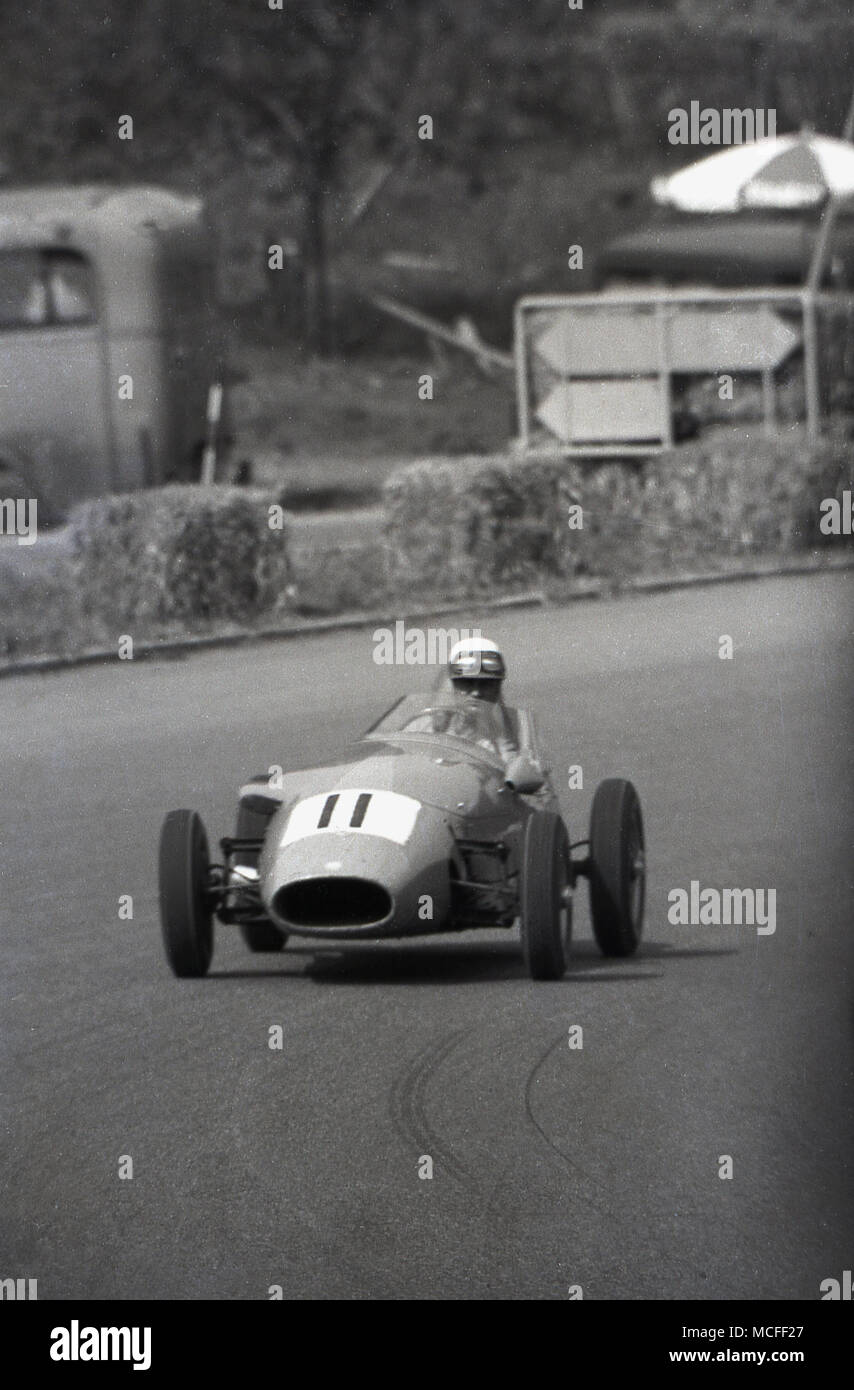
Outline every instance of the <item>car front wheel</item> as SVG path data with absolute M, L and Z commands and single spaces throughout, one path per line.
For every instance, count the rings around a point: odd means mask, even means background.
M 594 935 L 600 949 L 605 956 L 628 956 L 636 950 L 642 935 L 645 894 L 645 842 L 640 800 L 632 782 L 613 777 L 602 782 L 596 790 L 591 811 L 589 893 Z
M 526 825 L 523 850 L 521 885 L 522 944 L 527 968 L 532 978 L 538 980 L 558 980 L 565 972 L 572 917 L 571 878 L 569 840 L 563 821 L 556 813 L 545 811 L 530 815 Z
M 166 954 L 174 974 L 179 977 L 200 977 L 206 975 L 213 953 L 213 930 L 211 905 L 209 895 L 209 856 L 207 834 L 197 811 L 177 810 L 168 813 L 162 827 L 159 856 L 160 917 Z

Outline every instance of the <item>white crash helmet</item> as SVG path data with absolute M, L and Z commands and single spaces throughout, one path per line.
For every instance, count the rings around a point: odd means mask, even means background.
M 448 669 L 449 678 L 452 682 L 478 680 L 501 683 L 506 677 L 506 669 L 503 656 L 496 643 L 484 638 L 468 638 L 457 642 L 449 652 Z

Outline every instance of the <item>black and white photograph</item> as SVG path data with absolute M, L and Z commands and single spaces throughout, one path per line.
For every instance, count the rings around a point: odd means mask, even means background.
M 0 1181 L 0 1300 L 26 1366 L 98 1362 L 162 1373 L 195 1364 L 169 1340 L 170 1308 L 219 1302 L 222 1335 L 253 1301 L 261 1337 L 282 1338 L 281 1302 L 562 1302 L 564 1337 L 615 1341 L 612 1366 L 655 1368 L 677 1362 L 819 1365 L 843 1314 L 808 1306 L 852 1301 L 854 1274 L 854 16 L 842 0 L 0 0 Z

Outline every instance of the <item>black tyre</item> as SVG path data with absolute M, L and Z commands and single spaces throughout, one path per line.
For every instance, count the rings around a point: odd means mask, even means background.
M 245 943 L 251 953 L 265 953 L 282 951 L 288 935 L 267 919 L 241 923 L 239 929 Z M 269 822 L 268 817 L 240 806 L 238 810 L 235 839 L 263 839 Z M 257 867 L 257 856 L 253 856 L 253 867 Z
M 559 815 L 552 812 L 532 813 L 527 822 L 524 839 L 521 880 L 521 913 L 523 950 L 529 974 L 535 980 L 558 980 L 565 973 L 572 916 L 569 840 L 565 827 Z
M 590 865 L 589 886 L 591 911 L 595 940 L 605 956 L 629 956 L 636 950 L 642 935 L 645 893 L 645 849 L 643 823 L 639 797 L 632 783 L 624 779 L 614 778 L 603 781 L 596 790 L 591 810 L 590 829 Z
M 162 827 L 159 857 L 159 880 L 161 924 L 167 957 L 174 974 L 179 977 L 200 977 L 206 975 L 213 953 L 213 923 L 208 889 L 209 857 L 207 836 L 201 819 L 196 812 L 187 809 L 168 812 Z

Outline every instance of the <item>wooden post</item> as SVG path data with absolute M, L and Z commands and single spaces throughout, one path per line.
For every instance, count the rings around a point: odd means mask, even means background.
M 670 315 L 666 314 L 664 303 L 659 300 L 654 306 L 657 332 L 658 378 L 661 413 L 661 437 L 664 448 L 671 448 L 673 444 L 673 431 L 670 362 L 670 355 L 668 349 L 668 331 Z
M 524 310 L 518 303 L 515 310 L 514 348 L 515 362 L 517 417 L 516 424 L 520 449 L 525 452 L 529 447 L 530 437 L 527 351 L 525 339 Z
M 767 368 L 761 372 L 764 434 L 768 436 L 776 432 L 776 395 L 773 369 Z
M 217 443 L 223 396 L 223 384 L 216 381 L 209 387 L 206 422 L 207 428 L 206 441 L 203 453 L 200 483 L 205 486 L 213 485 L 215 475 Z
M 804 361 L 807 435 L 810 440 L 814 440 L 818 435 L 820 427 L 820 402 L 816 305 L 815 295 L 807 289 L 802 300 L 804 335 Z

